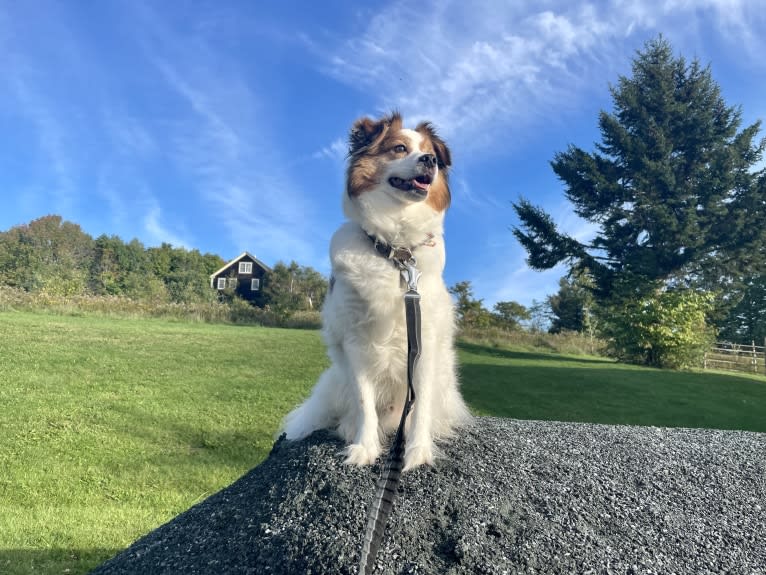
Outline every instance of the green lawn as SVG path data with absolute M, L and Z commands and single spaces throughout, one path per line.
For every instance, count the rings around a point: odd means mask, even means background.
M 615 424 L 732 429 L 766 432 L 766 377 L 738 374 L 699 372 L 675 372 L 620 364 L 600 358 L 568 356 L 500 349 L 461 342 L 459 346 L 463 395 L 476 413 L 522 419 L 556 420 Z
M 318 332 L 141 320 L 2 312 L 0 321 L 0 573 L 12 575 L 31 573 L 84 573 L 153 528 L 236 479 L 267 456 L 280 418 L 307 393 L 327 362 Z M 519 352 L 461 343 L 460 356 L 464 394 L 476 413 L 511 417 L 655 425 L 698 426 L 766 431 L 766 379 L 718 374 L 677 373 L 623 366 L 598 359 Z
M 281 417 L 306 393 L 326 363 L 318 332 L 180 323 L 152 320 L 121 320 L 22 313 L 0 313 L 0 532 L 0 573 L 82 573 L 131 543 L 136 538 L 228 484 L 268 455 Z

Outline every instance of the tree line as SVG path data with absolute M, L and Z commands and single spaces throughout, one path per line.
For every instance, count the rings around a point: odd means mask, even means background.
M 159 247 L 146 247 L 137 239 L 126 242 L 118 236 L 105 234 L 94 238 L 82 230 L 78 224 L 63 220 L 60 215 L 48 215 L 0 233 L 0 285 L 29 292 L 65 296 L 83 295 L 123 297 L 160 303 L 200 303 L 227 302 L 228 293 L 223 295 L 210 287 L 209 277 L 227 262 L 218 255 L 162 243 Z M 319 309 L 327 290 L 327 282 L 321 274 L 309 267 L 278 262 L 265 282 L 263 303 L 281 314 L 286 315 L 296 311 Z

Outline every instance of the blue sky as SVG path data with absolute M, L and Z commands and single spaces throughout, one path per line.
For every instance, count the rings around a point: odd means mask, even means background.
M 292 259 L 328 274 L 327 245 L 340 221 L 346 134 L 355 118 L 400 109 L 409 125 L 426 118 L 434 122 L 451 147 L 453 204 L 447 216 L 447 283 L 468 280 L 488 307 L 499 300 L 515 300 L 526 305 L 556 291 L 562 268 L 540 273 L 527 269 L 524 253 L 509 230 L 516 222 L 510 203 L 522 195 L 545 207 L 565 231 L 585 239 L 594 230 L 571 214 L 548 162 L 571 143 L 590 150 L 599 137 L 596 125 L 599 109 L 612 110 L 608 86 L 630 70 L 630 60 L 646 40 L 663 32 L 679 54 L 709 63 L 729 105 L 741 105 L 746 125 L 766 116 L 766 2 L 751 0 L 623 0 L 601 3 L 579 3 L 563 0 L 473 2 L 440 0 L 397 2 L 156 1 L 126 0 L 82 1 L 0 0 L 0 230 L 49 214 L 59 214 L 93 235 L 114 234 L 152 246 L 165 242 L 231 258 L 247 249 L 268 264 Z

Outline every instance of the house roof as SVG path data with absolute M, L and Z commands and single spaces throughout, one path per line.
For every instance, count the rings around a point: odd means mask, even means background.
M 269 267 L 247 251 L 245 251 L 237 257 L 232 260 L 228 262 L 222 267 L 216 271 L 210 276 L 211 280 L 216 276 L 229 268 L 244 258 L 248 257 L 254 261 L 258 265 L 264 269 L 268 272 L 272 271 L 270 267 Z

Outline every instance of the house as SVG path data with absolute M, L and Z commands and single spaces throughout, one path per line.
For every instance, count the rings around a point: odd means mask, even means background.
M 271 269 L 248 252 L 244 252 L 236 258 L 230 261 L 210 276 L 210 287 L 221 292 L 225 290 L 232 291 L 244 299 L 262 306 L 264 297 L 263 292 L 264 282 Z

